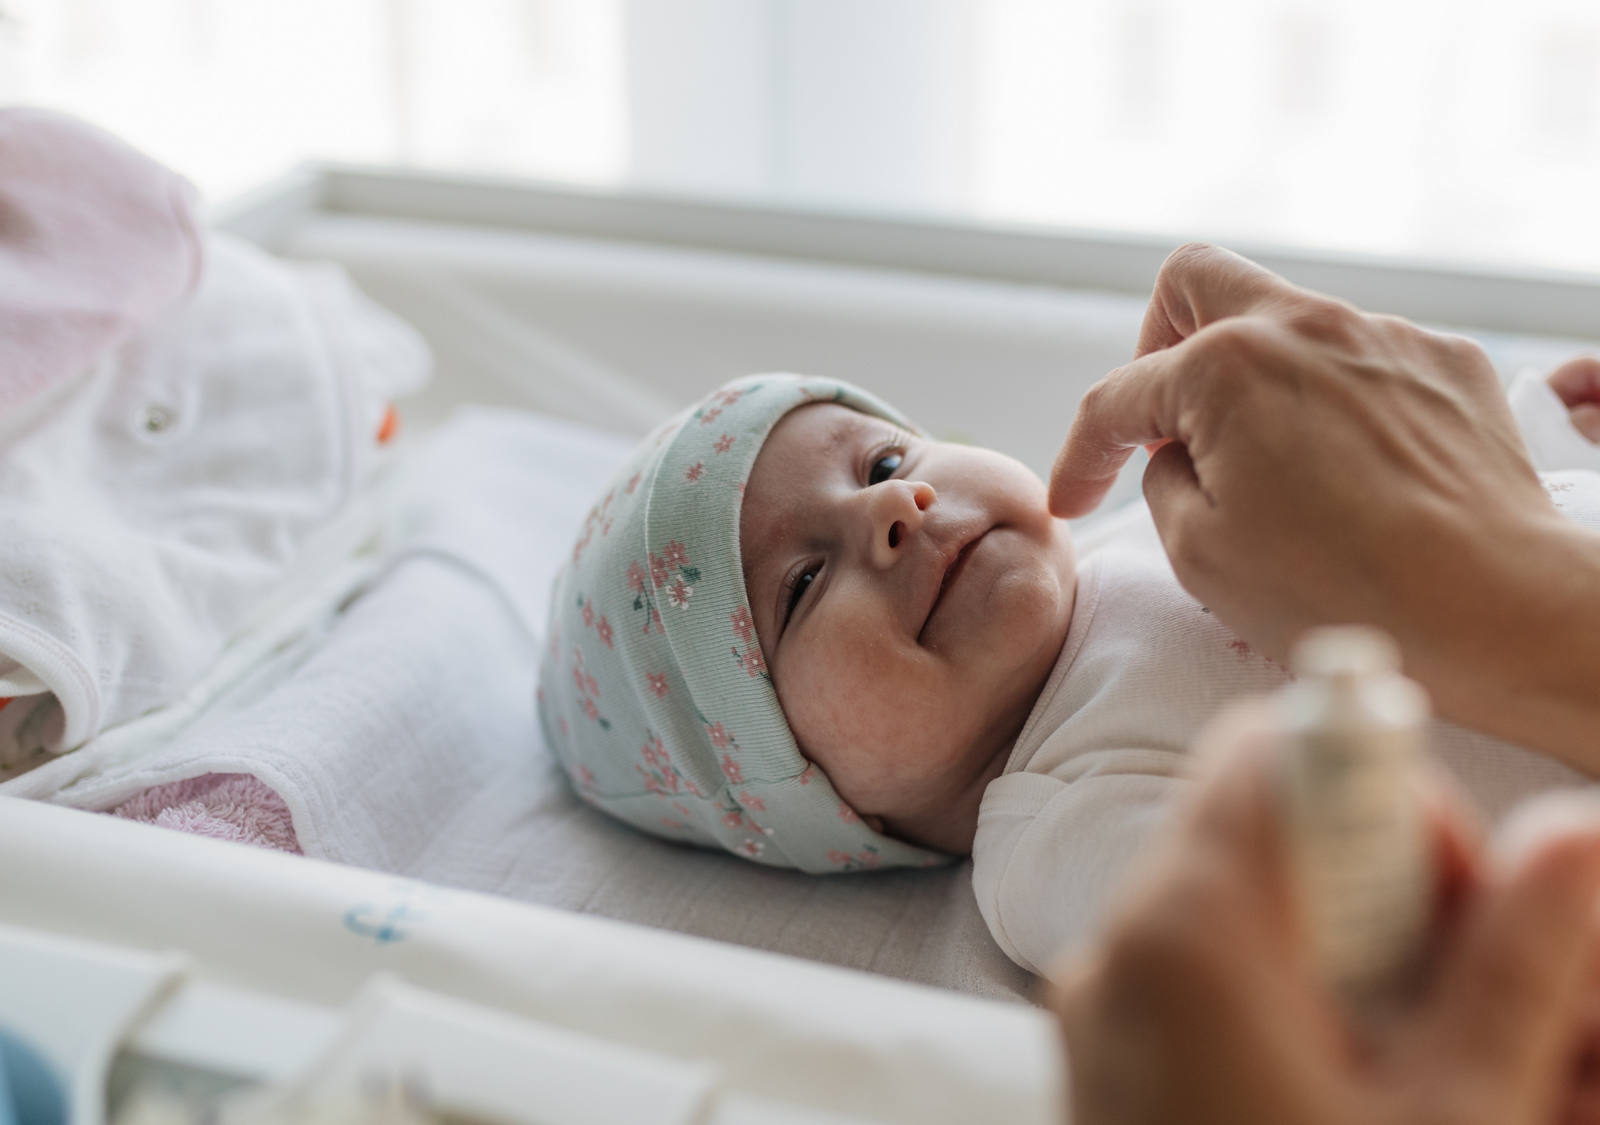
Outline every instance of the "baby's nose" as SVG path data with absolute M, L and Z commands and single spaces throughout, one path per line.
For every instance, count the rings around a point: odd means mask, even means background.
M 921 528 L 927 511 L 937 498 L 936 491 L 928 483 L 911 481 L 888 481 L 874 489 L 874 554 L 881 565 L 892 564 L 907 536 Z

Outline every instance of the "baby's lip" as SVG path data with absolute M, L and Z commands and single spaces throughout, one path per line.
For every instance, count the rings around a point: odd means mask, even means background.
M 932 616 L 947 590 L 963 569 L 972 549 L 988 532 L 990 528 L 984 528 L 975 531 L 969 538 L 951 543 L 934 571 L 928 594 L 928 602 L 922 625 L 917 638 L 919 643 L 923 642 Z

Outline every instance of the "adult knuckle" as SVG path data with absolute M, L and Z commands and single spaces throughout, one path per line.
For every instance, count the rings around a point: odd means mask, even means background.
M 1383 313 L 1371 313 L 1365 318 L 1377 334 L 1389 339 L 1393 339 L 1417 336 L 1426 332 L 1413 322 L 1398 315 Z
M 1256 316 L 1236 316 L 1215 323 L 1195 337 L 1198 357 L 1231 371 L 1242 363 L 1259 362 L 1276 346 L 1276 334 L 1271 324 L 1264 318 Z
M 1498 400 L 1502 394 L 1500 377 L 1483 347 L 1475 340 L 1467 336 L 1453 333 L 1430 332 L 1426 335 L 1433 349 L 1434 361 L 1432 365 L 1445 380 L 1470 395 L 1485 395 Z
M 1220 248 L 1210 243 L 1202 241 L 1189 241 L 1171 251 L 1164 262 L 1163 269 L 1181 269 L 1211 261 L 1221 252 Z
M 1371 331 L 1375 353 L 1395 357 L 1421 358 L 1430 367 L 1439 361 L 1452 362 L 1460 343 L 1467 342 L 1465 338 L 1451 338 L 1449 334 L 1425 328 L 1404 317 L 1390 314 L 1370 314 L 1365 317 Z
M 1111 408 L 1115 385 L 1119 377 L 1115 372 L 1092 385 L 1081 394 L 1074 413 L 1073 422 L 1074 427 L 1090 425 L 1105 416 Z
M 1193 241 L 1181 245 L 1168 254 L 1157 274 L 1157 289 L 1174 284 L 1180 279 L 1192 276 L 1211 268 L 1223 252 L 1217 247 L 1206 242 Z
M 1077 408 L 1078 413 L 1093 413 L 1103 408 L 1111 386 L 1119 376 L 1119 369 L 1098 380 L 1087 388 L 1080 397 Z
M 1331 298 L 1315 297 L 1297 304 L 1285 318 L 1287 327 L 1299 336 L 1321 343 L 1347 346 L 1356 340 L 1362 327 L 1362 315 L 1351 306 Z
M 1478 366 L 1489 367 L 1490 363 L 1486 352 L 1478 341 L 1466 335 L 1448 332 L 1430 331 L 1428 334 L 1439 349 L 1452 359 Z

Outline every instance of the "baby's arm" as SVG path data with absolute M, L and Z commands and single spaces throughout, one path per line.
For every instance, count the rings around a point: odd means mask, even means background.
M 1547 376 L 1531 371 L 1520 374 L 1509 388 L 1511 406 L 1536 468 L 1542 471 L 1585 469 L 1600 471 L 1600 358 L 1586 356 L 1567 361 Z
M 1037 773 L 1011 773 L 992 782 L 983 799 L 974 847 L 974 888 L 982 914 L 998 944 L 1019 965 L 1041 976 L 1061 952 L 1099 931 L 1133 861 L 1154 829 L 1164 822 L 1183 785 L 1181 755 L 1153 750 L 1084 755 L 1103 759 L 1072 781 Z M 1101 772 L 1106 759 L 1115 760 L 1114 772 Z

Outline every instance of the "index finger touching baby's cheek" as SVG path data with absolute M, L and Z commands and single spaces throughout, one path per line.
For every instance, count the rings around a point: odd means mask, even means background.
M 1168 384 L 1184 375 L 1185 349 L 1179 347 L 1146 356 L 1108 374 L 1086 392 L 1078 406 L 1067 437 L 1053 465 L 1049 482 L 1049 510 L 1058 517 L 1074 518 L 1088 514 L 1100 503 L 1134 450 L 1177 438 L 1176 419 L 1168 414 L 1176 400 Z

